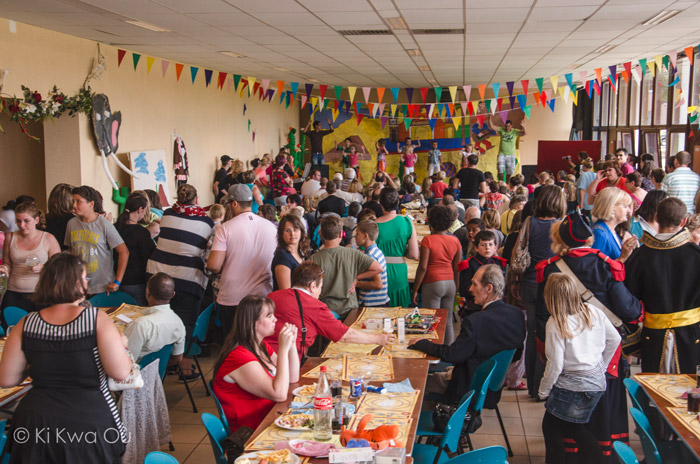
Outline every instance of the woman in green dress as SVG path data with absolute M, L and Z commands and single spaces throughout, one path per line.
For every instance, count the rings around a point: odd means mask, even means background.
M 405 258 L 418 259 L 419 255 L 419 247 L 415 228 L 412 221 L 408 217 L 396 215 L 399 202 L 399 195 L 396 189 L 386 186 L 381 192 L 379 200 L 381 206 L 384 211 L 384 215 L 376 219 L 379 231 L 376 243 L 385 256 L 387 265 L 388 291 L 391 306 L 409 307 L 411 303 L 411 297 L 408 280 L 408 272 Z

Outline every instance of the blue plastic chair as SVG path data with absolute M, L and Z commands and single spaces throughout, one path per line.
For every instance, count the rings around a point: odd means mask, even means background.
M 167 367 L 173 348 L 173 344 L 168 344 L 170 345 L 166 345 L 158 351 L 143 356 L 139 362 L 139 364 L 142 369 L 149 364 L 157 360 L 159 361 L 159 374 L 162 380 L 165 378 Z
M 459 455 L 446 462 L 450 464 L 508 464 L 507 459 L 507 454 L 506 449 L 500 446 L 492 446 L 475 450 Z
M 458 407 L 450 418 L 447 424 L 444 432 L 439 432 L 443 435 L 438 446 L 418 443 L 414 445 L 412 455 L 417 464 L 436 464 L 446 462 L 448 459 L 447 452 L 456 452 L 459 446 L 459 441 L 464 420 L 471 400 L 474 394 L 473 389 L 463 396 Z M 430 425 L 432 426 L 432 416 Z
M 615 441 L 613 444 L 613 448 L 619 460 L 620 464 L 640 464 L 633 450 L 627 445 L 619 441 Z
M 225 429 L 227 437 L 231 434 L 230 427 L 220 402 L 214 391 L 213 386 L 214 380 L 209 381 L 209 387 L 212 393 L 219 416 L 220 419 Z
M 195 362 L 198 374 L 200 373 L 202 382 L 207 396 L 211 395 L 203 372 L 197 357 L 202 351 L 200 344 L 206 342 L 206 337 L 214 306 L 213 302 L 198 316 L 190 339 L 188 345 L 185 350 L 185 356 L 192 357 Z M 184 383 L 188 395 L 193 407 L 193 412 L 197 413 L 198 411 L 189 386 L 189 381 L 185 380 Z M 184 379 L 184 374 L 180 366 L 179 373 Z
M 489 358 L 497 363 L 491 378 L 488 389 L 494 392 L 500 392 L 505 384 L 506 376 L 516 350 L 512 349 L 513 350 L 505 350 Z M 512 457 L 513 454 L 507 435 L 501 415 L 497 403 L 494 409 L 495 409 L 499 423 L 506 445 L 508 452 L 508 456 Z
M 124 303 L 132 305 L 138 305 L 134 298 L 130 295 L 124 292 L 116 291 L 118 292 L 112 292 L 108 295 L 106 292 L 94 295 L 93 297 L 89 299 L 93 306 L 100 307 L 117 307 Z
M 5 448 L 7 440 L 6 429 L 6 420 L 0 420 L 0 455 L 3 457 L 0 461 L 3 464 L 9 463 L 10 459 L 10 454 Z
M 13 306 L 7 306 L 3 311 L 3 316 L 8 327 L 16 325 L 22 318 L 28 314 L 26 310 Z
M 630 408 L 630 413 L 637 428 L 637 432 L 640 438 L 645 456 L 645 460 L 646 464 L 661 464 L 663 462 L 653 435 L 649 421 L 642 411 L 636 408 Z
M 144 464 L 179 464 L 179 461 L 174 457 L 166 453 L 158 451 L 153 451 L 146 455 L 144 460 Z
M 220 420 L 215 416 L 209 413 L 202 413 L 201 419 L 207 431 L 208 436 L 210 440 L 216 464 L 228 464 L 222 445 L 223 440 L 227 437 L 224 427 Z
M 631 378 L 626 378 L 622 381 L 634 407 L 635 407 L 644 413 L 648 418 L 651 412 L 650 400 L 643 387 Z

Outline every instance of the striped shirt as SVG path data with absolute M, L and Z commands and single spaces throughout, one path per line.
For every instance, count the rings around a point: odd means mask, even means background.
M 694 199 L 696 194 L 700 188 L 700 176 L 688 167 L 678 167 L 671 173 L 667 174 L 662 183 L 661 189 L 670 195 L 678 198 L 684 202 L 690 215 L 695 213 Z
M 360 304 L 366 306 L 380 306 L 385 304 L 389 301 L 388 290 L 387 266 L 383 252 L 378 248 L 376 244 L 373 244 L 365 250 L 365 254 L 366 254 L 379 263 L 382 269 L 381 276 L 382 288 L 377 290 L 370 290 L 358 289 L 358 295 Z
M 197 296 L 202 296 L 209 280 L 204 272 L 204 259 L 208 242 L 213 230 L 214 222 L 207 216 L 189 216 L 175 212 L 173 209 L 168 209 L 163 214 L 157 247 L 148 261 L 146 270 L 148 274 L 155 274 L 163 271 L 175 280 L 177 291 Z

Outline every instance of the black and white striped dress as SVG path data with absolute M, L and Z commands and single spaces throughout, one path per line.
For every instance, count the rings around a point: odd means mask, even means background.
M 96 324 L 98 308 L 88 307 L 77 317 L 65 325 L 54 325 L 43 320 L 39 312 L 30 313 L 25 320 L 22 339 L 22 348 L 29 366 L 29 374 L 33 380 L 33 387 L 17 407 L 13 422 L 12 430 L 8 435 L 11 448 L 12 462 L 33 463 L 93 462 L 108 463 L 117 463 L 124 452 L 127 435 L 107 386 L 107 377 L 98 354 Z

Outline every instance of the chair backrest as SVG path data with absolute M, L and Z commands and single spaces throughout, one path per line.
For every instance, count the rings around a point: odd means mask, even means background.
M 614 450 L 619 460 L 620 464 L 640 464 L 633 450 L 627 445 L 619 441 L 614 441 L 613 446 Z
M 491 357 L 490 359 L 496 361 L 496 366 L 488 386 L 489 390 L 496 392 L 500 391 L 503 388 L 508 370 L 510 366 L 516 349 L 511 350 L 505 350 Z
M 158 351 L 143 356 L 139 362 L 139 364 L 142 369 L 149 364 L 157 360 L 159 361 L 159 374 L 162 380 L 164 379 L 167 371 L 167 367 L 173 348 L 173 344 L 169 344 L 164 346 Z
M 651 431 L 651 426 L 647 418 L 642 411 L 636 408 L 630 408 L 630 413 L 637 427 L 637 433 L 639 434 L 645 456 L 645 460 L 647 464 L 661 464 L 662 460 Z
M 458 407 L 454 412 L 448 421 L 439 447 L 443 450 L 446 446 L 451 452 L 457 452 L 460 438 L 468 407 L 474 394 L 474 390 L 469 390 L 462 398 Z
M 219 464 L 228 464 L 222 445 L 223 440 L 227 437 L 224 427 L 220 420 L 215 416 L 209 413 L 203 413 L 201 419 L 207 431 L 208 436 L 210 440 L 216 463 Z
M 623 382 L 634 407 L 635 407 L 642 411 L 648 418 L 651 413 L 650 399 L 642 386 L 631 378 L 625 378 Z
M 179 461 L 174 457 L 166 453 L 158 451 L 153 451 L 146 455 L 144 462 L 144 464 L 179 464 Z
M 457 456 L 447 461 L 445 464 L 507 464 L 507 452 L 505 448 L 501 446 L 491 446 L 471 451 Z
M 89 299 L 93 306 L 100 307 L 110 307 L 119 306 L 123 303 L 133 305 L 137 305 L 136 300 L 130 295 L 124 292 L 116 291 L 118 292 L 112 292 L 108 295 L 106 292 L 94 295 L 93 297 Z
M 4 451 L 7 439 L 6 430 L 6 420 L 1 420 L 0 423 L 0 454 L 1 456 L 3 451 Z
M 210 321 L 214 305 L 214 303 L 212 303 L 198 316 L 193 331 L 192 336 L 192 340 L 198 343 L 202 343 L 206 340 L 206 336 Z
M 22 318 L 28 314 L 26 310 L 13 306 L 7 306 L 3 311 L 3 316 L 8 326 L 13 326 L 17 324 Z
M 214 383 L 213 378 L 209 383 L 209 388 L 212 393 L 219 416 L 222 423 L 226 432 L 226 436 L 229 436 L 231 433 L 229 424 L 222 407 L 220 402 L 214 391 L 213 387 Z
M 481 411 L 483 407 L 490 382 L 491 377 L 492 377 L 496 367 L 496 363 L 492 358 L 481 363 L 477 368 L 470 384 L 467 390 L 475 390 L 475 396 L 470 409 L 477 412 Z

